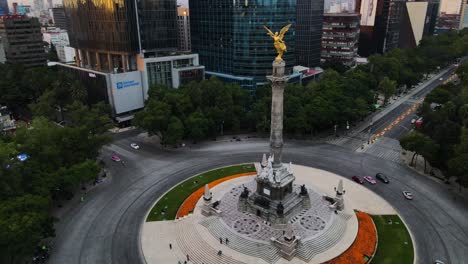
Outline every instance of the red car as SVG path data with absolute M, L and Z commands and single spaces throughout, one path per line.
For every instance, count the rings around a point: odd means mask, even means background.
M 120 162 L 121 161 L 120 157 L 116 156 L 118 155 L 113 154 L 111 157 L 112 160 L 116 162 Z
M 352 176 L 352 180 L 360 184 L 362 184 L 365 182 L 358 176 Z

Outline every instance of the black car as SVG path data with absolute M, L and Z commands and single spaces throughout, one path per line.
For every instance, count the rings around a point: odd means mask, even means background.
M 387 184 L 389 183 L 388 177 L 382 173 L 377 173 L 375 177 L 381 181 Z

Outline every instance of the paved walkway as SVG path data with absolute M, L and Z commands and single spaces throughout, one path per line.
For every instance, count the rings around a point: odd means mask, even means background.
M 223 244 L 220 244 L 218 239 L 213 236 L 210 231 L 200 224 L 200 220 L 204 218 L 201 214 L 199 208 L 202 203 L 200 199 L 194 214 L 177 221 L 146 222 L 141 231 L 142 250 L 148 264 L 159 263 L 185 263 L 187 253 L 190 259 L 189 263 L 232 263 L 267 264 L 266 260 L 240 253 Z M 396 214 L 395 210 L 387 202 L 371 191 L 347 179 L 326 171 L 303 166 L 293 165 L 293 170 L 296 177 L 295 184 L 305 184 L 319 193 L 334 195 L 334 188 L 340 179 L 344 179 L 345 197 L 345 206 L 347 210 L 357 209 L 372 214 Z M 357 222 L 354 216 L 347 227 L 340 243 L 332 247 L 327 251 L 313 257 L 309 263 L 320 263 L 333 258 L 345 251 L 352 243 L 357 233 Z M 220 198 L 236 184 L 241 184 L 246 181 L 253 180 L 253 177 L 243 177 L 222 183 L 211 190 L 215 201 Z M 296 257 L 291 262 L 281 258 L 274 263 L 280 264 L 287 263 L 299 264 L 308 263 Z M 217 255 L 218 250 L 222 250 L 222 256 Z M 170 243 L 173 249 L 168 248 Z

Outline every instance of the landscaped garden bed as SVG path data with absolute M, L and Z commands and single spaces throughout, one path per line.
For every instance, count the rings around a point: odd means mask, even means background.
M 145 221 L 153 221 L 172 220 L 179 216 L 186 214 L 193 210 L 196 203 L 194 199 L 198 200 L 201 196 L 199 193 L 203 194 L 203 189 L 205 185 L 214 182 L 213 184 L 218 184 L 224 181 L 223 178 L 229 179 L 242 176 L 255 174 L 256 170 L 254 164 L 243 164 L 221 168 L 203 173 L 189 179 L 179 184 L 168 192 L 154 205 Z M 180 214 L 178 214 L 179 208 L 181 209 Z

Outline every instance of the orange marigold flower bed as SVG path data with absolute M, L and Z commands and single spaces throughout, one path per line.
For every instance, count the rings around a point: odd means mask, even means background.
M 202 196 L 204 193 L 205 186 L 203 186 L 191 194 L 183 203 L 179 208 L 177 213 L 176 218 L 179 218 L 187 215 L 192 211 L 193 211 L 198 201 Z M 209 188 L 212 188 L 217 185 L 223 182 L 236 178 L 240 177 L 256 175 L 256 173 L 254 172 L 249 172 L 245 173 L 242 173 L 236 174 L 222 178 L 216 180 L 211 182 L 208 184 Z
M 373 222 L 372 218 L 366 213 L 362 212 L 357 212 L 358 226 L 359 224 L 358 232 L 355 240 L 351 246 L 341 255 L 325 263 L 328 264 L 364 264 L 369 260 L 365 257 L 371 257 L 374 253 L 376 249 L 377 235 L 376 229 Z

